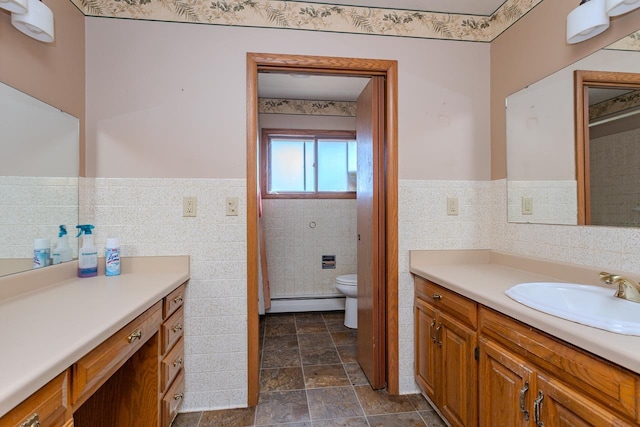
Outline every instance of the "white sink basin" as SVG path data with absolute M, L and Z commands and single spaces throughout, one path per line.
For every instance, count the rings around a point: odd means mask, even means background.
M 529 307 L 567 320 L 619 334 L 640 336 L 640 304 L 614 297 L 616 289 L 585 285 L 562 283 L 534 282 L 520 284 L 512 287 L 505 292 L 509 297 Z

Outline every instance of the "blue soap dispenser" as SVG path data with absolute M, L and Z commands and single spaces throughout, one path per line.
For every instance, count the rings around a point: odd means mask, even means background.
M 78 277 L 92 277 L 97 276 L 98 265 L 97 256 L 97 250 L 94 244 L 92 232 L 94 226 L 89 224 L 84 225 L 75 226 L 80 230 L 77 237 L 83 236 L 82 241 L 82 246 L 79 250 L 78 263 Z

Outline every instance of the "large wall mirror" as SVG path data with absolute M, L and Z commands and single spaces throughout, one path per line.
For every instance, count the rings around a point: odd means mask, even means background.
M 640 188 L 640 173 L 635 182 L 629 182 L 630 176 L 615 175 L 628 161 L 613 163 L 610 159 L 628 155 L 632 149 L 640 153 L 640 139 L 629 135 L 617 136 L 627 154 L 614 153 L 612 143 L 602 140 L 584 144 L 576 144 L 576 138 L 583 136 L 576 133 L 576 99 L 574 74 L 576 70 L 607 73 L 640 73 L 640 32 L 636 32 L 613 44 L 507 97 L 507 163 L 508 221 L 522 223 L 563 224 L 569 225 L 584 224 L 616 226 L 640 226 L 640 210 L 631 210 L 640 204 L 640 191 L 635 192 L 635 205 L 629 194 L 625 203 L 631 206 L 626 218 L 601 215 L 601 210 L 614 210 L 607 193 L 610 188 L 592 189 L 589 201 L 584 185 L 594 184 L 594 179 L 610 185 Z M 615 99 L 622 100 L 631 97 L 631 85 L 626 88 L 601 85 L 597 88 L 585 85 L 586 98 L 581 102 L 588 116 L 590 107 L 593 112 L 609 103 L 621 104 Z M 629 111 L 624 111 L 624 121 L 615 120 L 614 114 L 592 120 L 596 125 L 588 128 L 587 137 L 602 138 L 605 127 L 610 132 L 615 128 L 617 133 L 629 131 L 628 125 L 620 126 L 623 122 L 640 122 L 640 116 L 626 115 Z M 592 172 L 611 168 L 617 171 L 605 177 L 577 180 L 578 176 L 584 177 L 586 161 L 604 161 L 602 165 L 591 164 L 586 168 Z M 586 203 L 595 201 L 602 194 L 608 206 L 596 209 L 586 209 Z M 580 154 L 580 146 L 600 151 L 592 155 L 587 151 Z M 616 206 L 620 211 L 627 207 Z M 604 137 L 611 140 L 611 134 Z M 588 220 L 587 211 L 591 213 Z
M 74 258 L 77 254 L 77 242 L 75 235 L 78 215 L 79 119 L 0 82 L 0 133 L 2 142 L 0 146 L 0 276 L 30 270 L 34 265 L 34 239 L 49 239 L 52 252 L 56 244 L 60 224 L 67 227 Z

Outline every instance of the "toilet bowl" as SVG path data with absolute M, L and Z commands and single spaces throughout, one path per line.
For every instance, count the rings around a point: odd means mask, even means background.
M 344 325 L 349 328 L 357 329 L 357 274 L 348 274 L 339 276 L 336 278 L 336 289 L 345 295 L 345 316 Z

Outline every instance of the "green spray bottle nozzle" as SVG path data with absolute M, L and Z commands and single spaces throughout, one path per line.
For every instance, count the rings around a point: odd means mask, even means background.
M 94 226 L 89 224 L 84 224 L 86 225 L 78 225 L 75 227 L 79 229 L 79 232 L 77 236 L 75 237 L 79 237 L 83 234 L 91 235 L 92 233 L 91 229 L 95 228 Z
M 64 237 L 62 236 L 67 235 L 67 231 L 65 225 L 60 225 L 59 228 L 59 233 L 58 237 Z

